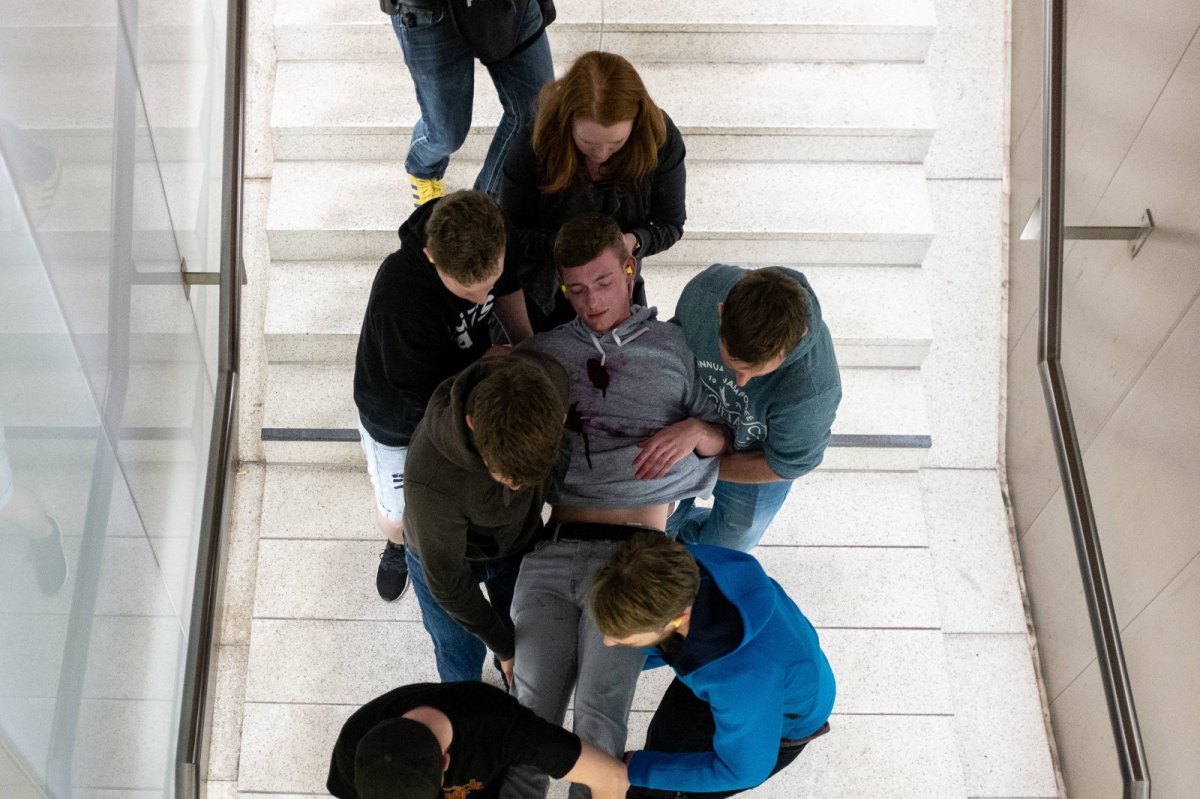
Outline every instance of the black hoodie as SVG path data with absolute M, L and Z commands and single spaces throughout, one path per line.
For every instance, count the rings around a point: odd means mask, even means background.
M 389 446 L 406 446 L 436 386 L 482 356 L 491 345 L 488 322 L 496 296 L 504 296 L 520 289 L 515 273 L 520 259 L 515 250 L 516 237 L 509 232 L 504 271 L 483 306 L 458 298 L 446 288 L 422 250 L 426 245 L 425 226 L 437 200 L 421 205 L 398 229 L 401 247 L 383 261 L 373 283 L 364 318 L 357 349 L 354 382 L 354 397 L 362 424 L 376 442 Z
M 465 417 L 471 390 L 485 377 L 520 360 L 532 360 L 543 369 L 559 391 L 564 415 L 570 388 L 565 370 L 551 356 L 522 350 L 506 356 L 479 361 L 440 385 L 431 398 L 425 416 L 413 435 L 406 462 L 404 529 L 406 542 L 420 558 L 427 584 L 440 607 L 502 659 L 511 659 L 514 649 L 513 633 L 483 596 L 470 565 L 520 553 L 536 539 L 542 527 L 541 513 L 548 494 L 563 477 L 570 456 L 569 441 L 564 433 L 557 470 L 539 487 L 512 491 L 494 480 L 475 448 Z

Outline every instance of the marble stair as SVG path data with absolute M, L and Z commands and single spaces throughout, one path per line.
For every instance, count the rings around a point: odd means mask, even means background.
M 931 311 L 951 293 L 946 262 L 965 252 L 971 269 L 978 261 L 950 210 L 972 212 L 970 186 L 938 187 L 946 156 L 935 152 L 943 113 L 960 129 L 969 91 L 938 89 L 954 79 L 937 47 L 939 35 L 964 69 L 979 32 L 997 23 L 987 0 L 965 9 L 973 27 L 962 29 L 955 4 L 939 0 L 793 0 L 777 3 L 581 0 L 561 3 L 550 37 L 558 69 L 589 48 L 613 50 L 630 58 L 684 135 L 688 150 L 688 220 L 683 241 L 645 265 L 649 298 L 669 317 L 684 282 L 710 262 L 793 265 L 807 273 L 821 299 L 843 370 L 845 396 L 823 466 L 799 482 L 756 554 L 815 622 L 840 680 L 833 734 L 809 749 L 801 762 L 746 797 L 1054 797 L 1056 793 L 994 458 L 954 460 L 965 445 L 942 434 L 976 411 L 944 377 L 947 350 L 960 359 L 959 330 Z M 274 156 L 262 188 L 254 258 L 270 259 L 262 301 L 260 455 L 240 479 L 221 673 L 210 773 L 210 797 L 320 795 L 329 747 L 341 722 L 359 704 L 400 682 L 435 678 L 430 646 L 412 596 L 388 605 L 377 598 L 371 580 L 380 547 L 356 434 L 350 387 L 354 349 L 371 279 L 380 260 L 397 245 L 395 229 L 409 211 L 402 159 L 417 111 L 388 20 L 362 0 L 318 0 L 279 4 L 258 32 L 259 60 L 274 61 L 274 99 L 262 105 L 253 139 Z M 470 185 L 499 114 L 491 83 L 481 69 L 476 80 L 476 127 L 446 176 L 451 189 Z M 630 745 L 638 746 L 667 675 L 645 674 L 630 724 Z

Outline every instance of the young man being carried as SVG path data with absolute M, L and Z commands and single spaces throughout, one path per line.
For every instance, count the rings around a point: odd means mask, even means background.
M 515 243 L 495 202 L 481 192 L 461 191 L 419 207 L 399 229 L 401 247 L 384 261 L 374 279 L 359 338 L 354 379 L 354 397 L 359 413 L 359 434 L 376 495 L 378 528 L 387 539 L 376 577 L 377 590 L 385 601 L 397 599 L 407 587 L 408 571 L 404 554 L 403 526 L 405 461 L 411 437 L 437 384 L 479 359 L 492 347 L 487 325 L 493 309 L 511 341 L 518 342 L 532 334 L 515 274 L 520 262 L 510 243 Z
M 501 779 L 510 767 L 525 766 L 590 786 L 593 799 L 623 799 L 628 785 L 623 764 L 555 725 L 543 721 L 499 689 L 481 683 L 413 684 L 388 691 L 357 710 L 345 723 L 334 746 L 327 784 L 328 792 L 339 799 L 447 799 L 496 796 Z
M 651 721 L 644 750 L 626 755 L 631 799 L 658 797 L 719 799 L 756 786 L 792 762 L 811 739 L 828 732 L 836 682 L 813 627 L 779 585 L 767 576 L 754 557 L 722 547 L 688 546 L 661 536 L 642 534 L 625 542 L 595 576 L 589 608 L 608 646 L 641 648 L 648 656 L 650 668 L 669 664 L 676 673 Z
M 726 433 L 698 381 L 694 360 L 678 327 L 657 320 L 655 309 L 631 306 L 634 260 L 626 249 L 619 226 L 609 217 L 592 213 L 575 218 L 562 227 L 556 239 L 555 257 L 565 293 L 578 315 L 574 321 L 530 339 L 523 348 L 550 354 L 566 369 L 571 382 L 567 429 L 573 433 L 571 460 L 563 485 L 551 496 L 550 540 L 541 543 L 523 562 L 512 607 L 518 645 L 515 680 L 519 700 L 549 722 L 562 723 L 573 683 L 575 687 L 574 730 L 579 736 L 614 755 L 624 748 L 627 717 L 644 657 L 638 651 L 607 648 L 585 610 L 592 576 L 621 541 L 644 529 L 662 535 L 670 502 L 708 492 L 716 478 L 716 456 L 726 448 Z M 546 794 L 546 778 L 516 768 L 506 789 L 513 795 L 535 798 Z M 674 466 L 652 481 L 635 478 L 636 462 L 672 459 Z M 669 424 L 677 429 L 670 447 L 645 453 L 638 444 Z
M 667 533 L 689 543 L 706 543 L 747 551 L 756 545 L 785 500 L 793 481 L 821 463 L 841 396 L 841 381 L 830 334 L 821 317 L 820 305 L 803 273 L 776 267 L 754 270 L 715 264 L 691 280 L 681 294 L 674 319 L 682 328 L 689 346 L 696 355 L 704 385 L 719 406 L 721 416 L 734 433 L 732 451 L 722 456 L 712 510 L 694 507 L 690 499 L 681 503 L 668 522 Z M 653 448 L 677 435 L 669 428 L 651 440 Z M 658 472 L 644 468 L 640 476 L 655 477 Z
M 505 357 L 480 360 L 437 388 L 409 446 L 404 523 L 409 544 L 407 557 L 425 628 L 432 637 L 438 673 L 444 682 L 481 679 L 485 647 L 493 652 L 506 679 L 511 679 L 515 646 L 509 610 L 521 558 L 543 531 L 541 514 L 558 464 L 565 466 L 564 419 L 568 396 L 567 375 L 551 357 L 535 352 L 519 351 Z M 481 582 L 487 588 L 487 600 L 480 591 Z

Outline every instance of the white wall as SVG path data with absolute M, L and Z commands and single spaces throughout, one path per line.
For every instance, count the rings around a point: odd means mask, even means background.
M 1068 5 L 1067 171 L 1066 220 L 1069 225 L 1136 225 L 1148 206 L 1158 227 L 1135 261 L 1118 242 L 1068 242 L 1064 279 L 1064 366 L 1148 757 L 1156 797 L 1193 796 L 1200 779 L 1200 498 L 1200 162 L 1200 4 L 1193 0 L 1158 0 L 1136 4 L 1107 0 L 1077 0 Z M 1038 243 L 1017 240 L 1040 193 L 1042 1 L 1013 0 L 1010 287 L 1006 456 L 1010 489 L 1060 757 L 1071 797 L 1120 796 L 1113 744 L 1037 370 Z

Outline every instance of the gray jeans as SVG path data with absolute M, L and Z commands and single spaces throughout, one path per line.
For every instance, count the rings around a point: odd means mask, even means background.
M 515 683 L 518 700 L 545 720 L 562 725 L 573 685 L 575 689 L 574 732 L 585 741 L 620 759 L 625 747 L 628 717 L 645 654 L 639 649 L 617 646 L 608 648 L 586 609 L 595 573 L 610 558 L 615 542 L 561 540 L 543 542 L 523 560 L 511 607 L 516 637 Z M 503 799 L 541 799 L 547 792 L 550 778 L 530 768 L 510 768 L 502 794 Z M 591 793 L 585 786 L 571 785 L 570 799 L 586 799 Z

